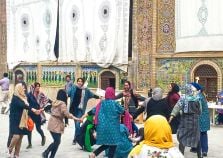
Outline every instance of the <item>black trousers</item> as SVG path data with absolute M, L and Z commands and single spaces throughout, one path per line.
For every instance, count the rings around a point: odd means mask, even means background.
M 44 151 L 47 155 L 47 157 L 50 152 L 50 158 L 54 158 L 55 156 L 61 141 L 61 133 L 55 133 L 50 131 L 51 135 L 52 136 L 54 141 L 50 144 L 46 150 Z
M 113 158 L 114 156 L 117 145 L 103 145 L 101 146 L 94 151 L 93 153 L 97 156 L 98 155 L 103 151 L 107 149 L 109 149 L 108 156 L 108 158 Z
M 37 132 L 41 135 L 42 141 L 44 138 L 44 133 L 42 129 L 41 128 L 41 124 L 35 124 L 35 125 Z M 28 132 L 28 142 L 30 146 L 32 143 L 31 139 L 32 141 L 32 132 Z

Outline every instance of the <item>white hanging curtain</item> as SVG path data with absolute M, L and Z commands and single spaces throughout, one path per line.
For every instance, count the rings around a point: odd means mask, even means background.
M 54 48 L 56 28 L 57 12 L 57 1 L 53 0 L 47 0 L 49 1 L 41 0 L 7 0 L 7 61 L 10 68 L 14 66 L 16 63 L 25 62 L 36 62 L 50 60 L 56 60 L 54 53 Z
M 103 67 L 107 67 L 111 65 L 118 66 L 128 64 L 128 34 L 129 28 L 128 30 L 129 24 L 129 1 L 127 0 L 117 0 L 111 1 L 103 0 L 105 1 L 100 0 L 96 0 L 96 5 L 94 17 L 95 22 L 94 23 L 94 51 L 92 57 L 92 61 Z
M 60 25 L 60 36 L 62 44 L 60 48 L 60 54 L 59 61 L 70 61 L 72 60 L 78 62 L 84 61 L 88 62 L 95 63 L 103 67 L 107 67 L 111 65 L 118 66 L 128 65 L 128 44 L 129 22 L 129 10 L 130 0 L 76 0 L 74 1 L 63 1 L 61 8 L 60 14 L 60 18 L 63 22 Z
M 223 10 L 222 8 L 223 4 L 223 0 L 176 0 L 176 52 L 199 51 L 223 51 Z
M 74 61 L 75 62 L 82 61 L 86 61 L 86 51 L 84 33 L 85 35 L 84 28 L 84 23 L 85 25 L 84 18 L 84 0 L 76 0 L 72 1 L 64 0 L 60 5 L 60 34 L 60 50 L 59 61 L 66 62 Z

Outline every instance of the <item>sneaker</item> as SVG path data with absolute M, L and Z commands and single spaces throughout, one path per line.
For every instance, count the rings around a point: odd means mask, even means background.
M 192 148 L 191 147 L 190 152 L 197 153 L 197 149 L 196 148 Z
M 48 156 L 46 152 L 44 151 L 42 154 L 42 158 L 48 158 Z
M 72 145 L 76 145 L 76 140 L 73 140 Z
M 207 153 L 205 152 L 203 152 L 202 155 L 203 157 L 207 157 Z
M 28 149 L 32 148 L 32 144 L 30 144 L 25 148 Z

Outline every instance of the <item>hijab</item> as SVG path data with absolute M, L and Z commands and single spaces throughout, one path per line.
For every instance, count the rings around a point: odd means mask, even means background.
M 193 101 L 197 102 L 195 101 L 199 101 L 199 96 L 197 94 L 198 91 L 197 91 L 196 87 L 194 88 L 193 84 L 186 84 L 185 89 L 185 96 L 181 97 L 177 103 L 177 105 L 178 103 L 180 107 L 183 107 L 183 111 L 184 113 L 188 113 L 189 111 L 189 102 Z M 195 90 L 196 88 L 196 92 Z
M 105 99 L 115 99 L 115 91 L 113 87 L 107 87 L 105 93 Z M 101 101 L 97 104 L 96 109 L 94 123 L 96 126 L 98 123 L 98 116 L 101 106 Z
M 143 145 L 147 145 L 152 147 L 156 147 L 162 149 L 168 149 L 174 146 L 172 138 L 172 133 L 171 128 L 165 117 L 160 115 L 154 115 L 150 117 L 149 117 L 145 123 L 144 126 L 144 140 L 138 145 L 130 152 L 130 155 L 133 156 L 140 154 Z
M 152 98 L 157 101 L 162 99 L 163 95 L 163 90 L 161 88 L 157 87 L 155 89 L 154 87 Z
M 105 93 L 105 99 L 115 99 L 115 91 L 113 87 L 107 87 Z
M 27 98 L 25 93 L 24 88 L 22 84 L 23 83 L 19 83 L 17 84 L 16 84 L 14 92 L 14 95 L 18 97 L 28 105 Z

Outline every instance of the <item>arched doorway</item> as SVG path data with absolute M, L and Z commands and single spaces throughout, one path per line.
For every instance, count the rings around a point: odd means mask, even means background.
M 24 81 L 24 74 L 22 70 L 16 70 L 15 73 L 15 85 L 20 81 Z
M 200 84 L 205 88 L 205 92 L 207 95 L 208 102 L 209 101 L 214 101 L 216 100 L 217 88 L 217 72 L 212 66 L 207 64 L 204 64 L 197 67 L 194 72 L 194 80 L 199 79 L 198 82 Z
M 104 71 L 101 75 L 101 89 L 105 90 L 108 86 L 110 86 L 114 88 L 115 88 L 116 83 L 115 76 L 112 72 L 108 71 Z

